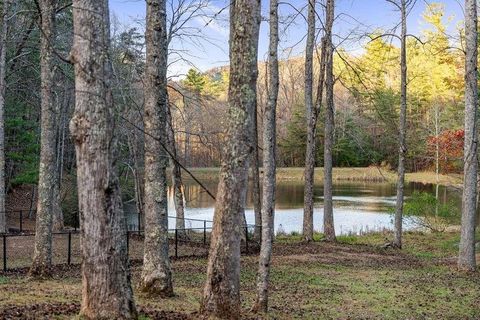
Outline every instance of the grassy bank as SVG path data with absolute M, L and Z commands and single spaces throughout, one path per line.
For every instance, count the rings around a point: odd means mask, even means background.
M 383 233 L 364 236 L 339 237 L 340 244 L 317 242 L 310 244 L 302 244 L 293 236 L 284 236 L 276 240 L 272 265 L 271 308 L 270 319 L 476 319 L 480 318 L 480 279 L 477 274 L 458 273 L 455 267 L 455 256 L 458 249 L 458 235 L 454 233 L 425 234 L 405 233 L 405 250 L 401 251 L 380 248 L 391 235 Z M 29 281 L 22 275 L 0 276 L 0 319 L 2 310 L 11 310 L 16 307 L 23 311 L 18 318 L 30 313 L 38 315 L 56 309 L 58 319 L 67 319 L 78 310 L 81 291 L 79 272 L 77 267 L 70 270 L 58 272 L 55 280 Z M 196 319 L 206 272 L 206 258 L 173 261 L 174 279 L 176 297 L 164 300 L 142 294 L 137 289 L 141 269 L 137 263 L 133 269 L 133 280 L 138 306 L 147 315 L 143 319 L 155 319 L 153 310 L 167 318 L 186 319 Z M 253 256 L 242 257 L 241 285 L 242 309 L 245 318 L 255 318 L 249 311 L 254 300 L 257 258 Z
M 356 181 L 379 182 L 385 181 L 390 182 L 395 182 L 397 177 L 395 172 L 387 170 L 383 168 L 373 166 L 364 168 L 334 168 L 333 173 L 333 180 L 338 181 Z M 304 168 L 278 168 L 277 173 L 277 180 L 282 181 L 299 181 L 303 180 Z M 434 172 L 416 172 L 416 173 L 406 173 L 406 182 L 412 182 L 427 183 L 436 184 L 436 176 Z M 218 179 L 219 168 L 192 168 L 191 171 L 196 177 L 202 181 L 214 180 Z M 459 187 L 462 182 L 462 176 L 459 174 L 452 174 L 448 175 L 439 175 L 439 185 Z M 323 168 L 315 168 L 315 180 L 322 181 L 324 177 L 324 173 Z M 185 178 L 189 178 L 187 174 L 183 174 Z

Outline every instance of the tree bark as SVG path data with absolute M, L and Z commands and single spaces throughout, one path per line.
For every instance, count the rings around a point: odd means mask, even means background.
M 406 19 L 406 0 L 401 0 L 400 6 L 401 16 L 401 96 L 399 128 L 399 157 L 398 170 L 397 193 L 395 215 L 394 237 L 393 246 L 398 248 L 402 248 L 402 235 L 403 215 L 404 193 L 405 169 L 405 163 L 407 150 L 406 141 L 406 120 L 407 98 L 407 72 L 406 49 L 406 36 L 407 32 Z
M 66 119 L 68 108 L 68 102 L 69 102 L 67 90 L 69 90 L 65 84 L 64 89 L 63 100 L 61 103 L 57 100 L 56 117 L 56 154 L 55 177 L 55 181 L 53 193 L 52 209 L 53 213 L 53 231 L 61 231 L 64 227 L 64 218 L 61 203 L 61 193 L 60 195 L 61 188 L 63 169 L 65 126 Z M 63 76 L 61 80 L 66 80 Z M 57 84 L 60 80 L 61 79 L 57 79 Z
M 206 316 L 211 316 L 223 319 L 240 319 L 240 235 L 243 229 L 241 223 L 245 205 L 249 163 L 254 147 L 252 141 L 254 115 L 256 104 L 256 85 L 258 72 L 257 65 L 259 27 L 260 21 L 260 0 L 232 0 L 230 6 L 230 71 L 229 94 L 229 113 L 227 135 L 217 195 L 206 282 L 201 305 L 201 313 Z
M 465 0 L 465 28 L 466 46 L 465 69 L 465 131 L 464 154 L 464 181 L 462 203 L 461 235 L 459 249 L 458 266 L 460 270 L 475 271 L 476 267 L 475 246 L 476 206 L 477 176 L 478 165 L 477 160 L 477 110 L 478 106 L 477 65 L 478 52 L 477 9 L 477 4 L 476 0 Z
M 304 198 L 303 236 L 305 241 L 313 241 L 313 190 L 314 178 L 315 154 L 315 126 L 316 122 L 313 101 L 313 57 L 315 42 L 315 0 L 308 0 L 307 35 L 305 59 L 305 99 L 307 126 L 307 143 L 305 161 L 305 166 L 304 177 L 305 181 Z
M 74 63 L 76 102 L 74 115 L 70 124 L 70 129 L 76 150 L 77 164 L 77 176 L 81 233 L 82 271 L 82 299 L 80 316 L 89 319 L 133 319 L 137 317 L 130 281 L 130 274 L 127 249 L 126 219 L 123 211 L 116 167 L 116 158 L 115 151 L 117 147 L 115 135 L 114 106 L 111 88 L 112 76 L 109 47 L 110 39 L 108 0 L 73 0 L 74 39 L 70 59 Z
M 278 0 L 270 0 L 270 32 L 269 49 L 268 72 L 268 99 L 264 114 L 263 147 L 264 145 L 263 166 L 264 171 L 263 178 L 262 219 L 262 237 L 259 261 L 259 266 L 257 280 L 257 293 L 256 302 L 253 309 L 258 312 L 268 312 L 268 293 L 272 247 L 274 232 L 274 218 L 275 202 L 276 180 L 276 109 L 278 97 L 279 85 L 278 41 L 279 42 L 278 19 Z
M 144 140 L 143 127 L 142 129 L 142 133 L 138 135 L 137 129 L 132 126 L 131 130 L 127 134 L 127 138 L 129 149 L 133 159 L 133 170 L 135 197 L 135 202 L 137 214 L 137 218 L 138 230 L 143 230 L 143 223 L 142 218 L 144 215 L 144 156 L 144 147 L 145 143 Z M 135 123 L 136 119 L 131 113 L 127 113 L 126 117 L 127 116 L 130 122 Z M 137 114 L 135 111 L 135 115 Z
M 168 156 L 162 145 L 167 145 L 167 80 L 166 76 L 168 51 L 166 25 L 166 0 L 147 0 L 146 52 L 145 91 L 144 121 L 145 135 L 145 199 L 144 203 L 145 219 L 145 231 L 144 260 L 142 276 L 142 290 L 163 296 L 173 296 L 173 289 L 170 263 L 168 253 L 168 203 L 166 169 L 168 165 Z
M 261 228 L 257 227 L 262 224 L 262 206 L 260 192 L 261 194 L 260 181 L 259 164 L 258 139 L 258 131 L 257 112 L 255 112 L 254 116 L 253 127 L 254 125 L 253 131 L 252 142 L 254 146 L 252 154 L 252 162 L 251 166 L 252 170 L 252 179 L 253 187 L 252 185 L 253 201 L 254 211 L 255 225 L 253 237 L 255 241 L 261 241 Z
M 4 233 L 7 232 L 5 206 L 5 147 L 4 124 L 5 101 L 6 91 L 6 48 L 7 26 L 7 21 L 9 6 L 9 0 L 4 0 L 3 2 L 1 19 L 0 48 L 0 233 Z
M 181 169 L 177 162 L 178 161 L 174 130 L 173 127 L 171 111 L 169 106 L 167 102 L 166 114 L 167 118 L 167 133 L 168 147 L 172 155 L 171 163 L 173 168 L 172 171 L 172 181 L 174 197 L 174 202 L 176 213 L 176 227 L 177 231 L 181 237 L 186 237 L 185 226 L 185 217 L 184 206 L 185 208 L 184 196 Z
M 324 148 L 324 233 L 326 241 L 335 241 L 335 234 L 333 210 L 333 185 L 332 176 L 333 162 L 332 151 L 334 143 L 334 130 L 335 126 L 334 121 L 334 112 L 335 108 L 334 103 L 334 89 L 333 66 L 333 53 L 332 32 L 334 17 L 334 0 L 327 0 L 326 9 L 325 36 L 326 40 L 326 98 L 325 129 Z
M 55 20 L 56 0 L 40 0 L 39 4 L 41 12 L 41 48 L 40 53 L 41 75 L 41 144 L 37 207 L 35 241 L 34 251 L 32 265 L 30 271 L 30 275 L 36 277 L 50 276 L 52 260 L 52 243 L 53 209 L 54 193 L 56 181 L 56 115 L 56 108 L 54 98 L 54 79 L 55 75 L 54 68 L 53 44 L 55 40 Z

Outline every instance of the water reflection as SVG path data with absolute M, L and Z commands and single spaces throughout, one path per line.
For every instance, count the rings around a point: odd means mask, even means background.
M 390 183 L 350 182 L 335 182 L 333 191 L 335 227 L 338 234 L 357 233 L 376 230 L 393 229 L 392 218 L 390 213 L 395 204 L 395 185 Z M 276 233 L 280 230 L 287 232 L 301 231 L 303 218 L 303 206 L 304 186 L 302 182 L 280 181 L 277 186 L 275 226 Z M 212 220 L 213 214 L 214 201 L 202 188 L 192 181 L 185 181 L 185 195 L 187 206 L 185 214 L 187 218 L 203 220 Z M 314 199 L 315 203 L 314 216 L 315 229 L 321 231 L 323 216 L 323 184 L 317 184 L 314 189 Z M 459 193 L 440 185 L 438 189 L 438 196 L 441 203 L 452 202 L 459 207 L 461 202 Z M 435 186 L 416 183 L 406 184 L 405 192 L 406 198 L 416 191 L 436 193 Z M 254 220 L 252 195 L 249 191 L 247 199 L 246 216 L 247 222 L 253 224 Z M 169 215 L 174 216 L 175 212 L 173 201 L 173 190 L 169 187 Z M 137 219 L 133 206 L 129 211 L 129 223 L 133 229 Z M 204 183 L 211 192 L 216 192 L 217 182 L 212 181 Z M 187 227 L 204 227 L 202 222 L 191 221 L 187 223 Z M 174 219 L 170 220 L 170 228 L 174 227 Z M 407 224 L 406 229 L 414 227 Z

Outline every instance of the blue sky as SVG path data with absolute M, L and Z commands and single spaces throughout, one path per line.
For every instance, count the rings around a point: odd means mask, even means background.
M 170 60 L 176 62 L 171 65 L 169 72 L 170 76 L 180 76 L 193 66 L 204 71 L 216 66 L 228 64 L 228 8 L 214 20 L 197 18 L 188 24 L 196 34 L 201 33 L 208 38 L 208 41 L 200 41 L 194 37 L 186 37 L 174 40 L 171 45 L 172 49 L 182 53 L 185 60 L 178 60 L 179 55 L 173 56 Z M 370 32 L 376 29 L 389 30 L 399 22 L 399 12 L 395 11 L 393 6 L 385 0 L 336 0 L 336 19 L 333 31 L 338 35 L 335 41 L 339 43 L 348 33 L 352 40 L 342 42 L 342 46 L 353 53 L 361 52 L 362 43 L 359 39 L 359 35 Z M 110 0 L 110 10 L 116 17 L 123 27 L 138 26 L 142 31 L 145 14 L 145 0 Z M 304 49 L 304 38 L 306 31 L 306 24 L 302 17 L 298 16 L 294 23 L 290 24 L 281 37 L 280 48 L 285 57 L 288 53 L 294 55 L 301 55 Z M 462 1 L 458 0 L 438 1 L 445 5 L 445 22 L 448 22 L 450 33 L 455 34 L 457 25 L 463 20 Z M 408 19 L 408 25 L 409 33 L 418 35 L 425 25 L 421 18 L 427 3 L 433 2 L 426 0 L 418 0 Z M 266 22 L 262 22 L 259 46 L 259 59 L 265 59 L 268 44 L 268 26 Z M 295 13 L 294 7 L 299 10 L 305 7 L 306 0 L 290 0 L 289 5 L 283 4 L 280 8 L 281 16 L 285 17 Z M 203 10 L 207 15 L 213 15 L 226 6 L 227 0 L 211 0 L 209 6 Z M 268 15 L 268 0 L 262 0 L 263 16 Z M 169 0 L 175 6 L 178 0 Z

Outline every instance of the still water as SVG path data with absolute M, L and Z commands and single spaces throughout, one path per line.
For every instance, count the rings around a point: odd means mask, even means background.
M 395 204 L 396 185 L 389 183 L 355 182 L 335 182 L 333 191 L 335 228 L 337 234 L 361 233 L 371 231 L 377 231 L 393 228 L 391 211 Z M 301 231 L 303 220 L 303 191 L 304 187 L 303 182 L 281 181 L 277 183 L 275 222 L 275 232 L 286 232 Z M 185 186 L 186 209 L 185 216 L 187 218 L 202 220 L 213 220 L 214 200 L 199 186 L 194 182 L 186 181 Z M 315 198 L 314 221 L 315 231 L 322 231 L 323 211 L 323 185 L 317 184 L 314 191 Z M 460 205 L 460 195 L 457 191 L 441 186 L 437 189 L 439 201 L 443 203 L 450 202 Z M 406 197 L 417 191 L 429 192 L 433 194 L 437 193 L 434 185 L 412 183 L 406 185 L 405 192 Z M 246 214 L 247 223 L 254 224 L 254 217 L 251 193 L 249 193 L 247 201 Z M 133 206 L 126 206 L 130 228 L 135 228 L 137 223 L 137 216 Z M 175 213 L 172 188 L 169 188 L 169 215 L 174 217 Z M 203 227 L 203 222 L 186 220 L 186 228 L 196 228 Z M 217 182 L 210 182 L 205 184 L 210 191 L 216 191 Z M 169 219 L 170 228 L 174 228 L 175 219 Z M 416 227 L 406 222 L 405 228 L 410 229 Z

